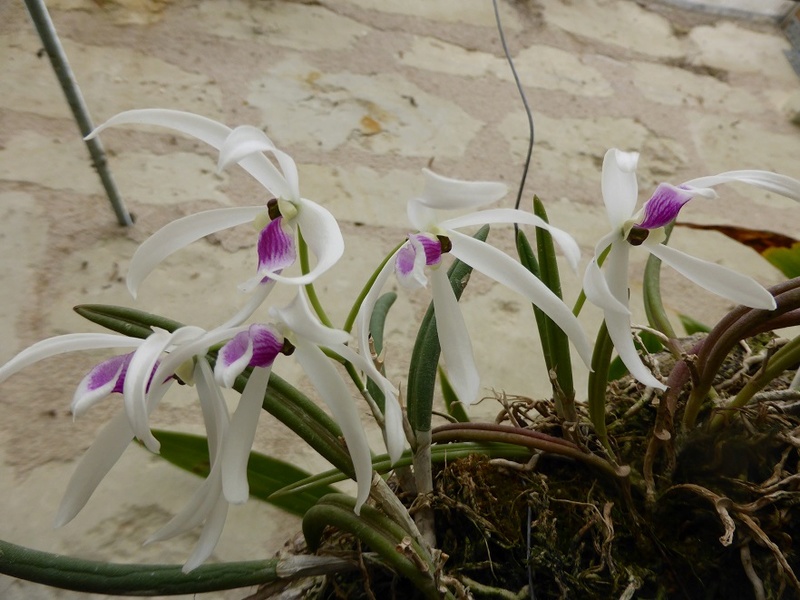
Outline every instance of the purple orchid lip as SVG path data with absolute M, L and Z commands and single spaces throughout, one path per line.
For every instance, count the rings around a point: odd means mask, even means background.
M 267 325 L 253 324 L 245 331 L 239 333 L 220 349 L 218 359 L 225 368 L 231 367 L 247 354 L 251 353 L 247 365 L 241 365 L 241 370 L 248 366 L 265 367 L 271 366 L 278 354 L 283 353 L 286 346 L 286 339 L 272 327 Z
M 115 356 L 100 363 L 93 368 L 87 376 L 87 389 L 93 391 L 101 388 L 105 386 L 113 380 L 115 381 L 114 387 L 110 391 L 110 393 L 123 393 L 123 387 L 128 366 L 134 353 L 127 353 L 129 354 Z
M 650 230 L 663 227 L 676 219 L 682 207 L 697 194 L 684 187 L 678 187 L 665 183 L 660 183 L 650 199 L 643 206 L 644 219 L 635 226 L 639 228 Z
M 278 272 L 294 263 L 296 259 L 296 251 L 293 237 L 285 232 L 281 226 L 284 217 L 279 216 L 268 223 L 259 236 L 257 252 L 258 256 L 258 271 Z
M 425 266 L 430 266 L 440 264 L 442 255 L 446 250 L 442 239 L 434 238 L 425 234 L 409 234 L 409 242 L 400 249 L 397 254 L 397 271 L 400 276 L 407 276 L 413 272 L 416 263 L 417 249 L 417 244 L 421 247 L 425 254 Z M 449 247 L 449 240 L 442 238 L 447 241 Z

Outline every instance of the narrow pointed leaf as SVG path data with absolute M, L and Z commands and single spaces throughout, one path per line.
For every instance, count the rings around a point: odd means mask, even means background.
M 696 320 L 693 317 L 679 313 L 678 317 L 688 337 L 696 333 L 708 333 L 711 329 L 709 326 Z
M 152 328 L 157 327 L 172 332 L 183 326 L 180 322 L 132 308 L 111 305 L 91 304 L 77 305 L 74 310 L 80 315 L 90 321 L 116 332 L 133 337 L 146 338 L 153 332 Z
M 569 346 L 569 338 L 559 326 L 548 316 L 545 321 L 548 333 L 548 343 L 552 361 L 551 370 L 555 372 L 559 389 L 554 389 L 554 396 L 563 406 L 564 416 L 571 421 L 575 419 L 574 400 L 575 395 Z M 541 273 L 540 278 L 558 298 L 563 299 L 562 295 L 560 279 L 553 238 L 550 232 L 545 229 L 536 228 L 536 236 L 538 259 Z M 538 197 L 534 195 L 534 213 L 547 223 L 548 218 L 543 204 Z
M 189 595 L 254 586 L 282 580 L 287 581 L 313 575 L 353 570 L 353 562 L 329 557 L 304 557 L 303 568 L 299 568 L 289 559 L 276 558 L 258 561 L 234 562 L 201 565 L 188 574 L 182 572 L 182 565 L 144 564 L 123 564 L 88 560 L 34 550 L 0 540 L 0 573 L 11 577 L 31 581 L 52 587 L 92 594 L 138 596 Z
M 520 229 L 517 233 L 516 242 L 517 252 L 520 259 L 520 263 L 536 277 L 540 279 L 540 270 L 538 261 L 535 254 L 525 233 Z M 552 371 L 553 359 L 548 336 L 547 318 L 546 314 L 534 304 L 532 304 L 533 309 L 541 344 L 546 367 L 548 372 Z

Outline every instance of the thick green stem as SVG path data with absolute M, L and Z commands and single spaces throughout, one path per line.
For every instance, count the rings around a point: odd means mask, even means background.
M 303 557 L 202 565 L 186 575 L 181 571 L 182 565 L 134 564 L 121 564 L 87 560 L 38 551 L 0 540 L 0 573 L 53 587 L 94 594 L 140 596 L 196 594 L 252 586 L 282 580 L 287 581 L 315 575 L 354 570 L 356 566 L 350 561 L 329 557 Z

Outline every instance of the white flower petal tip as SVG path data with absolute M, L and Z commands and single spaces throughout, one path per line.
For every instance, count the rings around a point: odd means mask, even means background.
M 617 168 L 626 173 L 635 173 L 638 165 L 638 161 L 640 157 L 640 153 L 635 151 L 631 152 L 619 150 L 619 149 L 614 148 L 607 151 L 606 158 L 612 157 L 616 164 Z
M 425 180 L 423 195 L 415 200 L 430 208 L 448 210 L 474 208 L 492 203 L 504 197 L 508 193 L 508 188 L 505 184 L 498 182 L 474 181 L 467 181 L 449 178 L 437 174 L 427 169 L 423 169 Z

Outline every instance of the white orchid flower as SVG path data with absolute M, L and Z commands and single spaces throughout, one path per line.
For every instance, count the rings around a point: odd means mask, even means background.
M 242 286 L 247 291 L 272 280 L 301 285 L 310 283 L 336 263 L 344 252 L 343 237 L 336 221 L 329 211 L 300 195 L 297 168 L 292 158 L 277 148 L 261 130 L 250 126 L 242 126 L 232 129 L 216 121 L 187 112 L 162 109 L 130 110 L 116 115 L 93 131 L 89 138 L 94 137 L 108 127 L 127 124 L 139 124 L 163 126 L 198 138 L 219 150 L 218 166 L 220 170 L 237 163 L 266 188 L 274 198 L 260 206 L 215 209 L 181 218 L 167 225 L 154 234 L 139 247 L 132 260 L 127 279 L 129 291 L 135 297 L 140 284 L 159 263 L 176 251 L 203 237 L 233 226 L 254 222 L 260 231 L 257 247 L 258 255 L 257 275 Z M 295 240 L 297 229 L 301 232 L 317 262 L 309 273 L 294 277 L 281 275 L 282 270 L 295 262 L 296 254 Z M 272 155 L 278 163 L 277 168 L 264 153 Z
M 96 333 L 63 335 L 41 341 L 21 352 L 0 369 L 0 382 L 26 367 L 43 359 L 74 351 L 107 348 L 134 349 L 131 353 L 113 357 L 92 368 L 79 384 L 74 395 L 71 407 L 74 417 L 79 417 L 100 401 L 113 393 L 121 393 L 123 397 L 123 408 L 102 430 L 80 461 L 67 487 L 55 520 L 56 527 L 64 525 L 76 516 L 133 439 L 139 439 L 151 452 L 159 452 L 160 445 L 149 428 L 149 416 L 175 381 L 179 379 L 185 383 L 192 383 L 192 370 L 186 368 L 195 358 L 204 356 L 210 346 L 228 339 L 242 328 L 218 329 L 208 332 L 196 327 L 186 326 L 172 333 L 157 328 L 146 340 L 119 335 Z
M 800 201 L 800 180 L 765 171 L 751 170 L 732 171 L 690 180 L 678 186 L 661 183 L 640 211 L 636 212 L 638 189 L 636 170 L 639 153 L 610 149 L 605 155 L 602 174 L 602 194 L 612 231 L 599 241 L 584 276 L 584 290 L 588 300 L 603 310 L 608 332 L 621 359 L 633 377 L 648 386 L 662 390 L 666 388 L 643 364 L 633 343 L 628 298 L 628 270 L 629 252 L 633 246 L 640 246 L 698 285 L 728 300 L 753 308 L 775 309 L 775 301 L 771 294 L 753 279 L 716 264 L 693 257 L 665 245 L 665 226 L 674 221 L 682 207 L 693 197 L 717 198 L 713 186 L 733 182 L 741 182 Z M 608 255 L 601 271 L 597 259 L 608 249 Z
M 300 291 L 290 305 L 281 309 L 271 308 L 270 313 L 275 321 L 275 326 L 255 324 L 237 334 L 219 351 L 215 371 L 217 383 L 230 388 L 237 376 L 248 367 L 254 367 L 232 417 L 228 434 L 223 445 L 222 456 L 222 485 L 225 498 L 232 503 L 244 503 L 247 499 L 249 491 L 246 468 L 273 362 L 279 354 L 291 354 L 299 363 L 340 427 L 354 466 L 355 476 L 358 485 L 356 509 L 357 514 L 368 497 L 372 473 L 370 449 L 352 395 L 336 369 L 320 348 L 328 348 L 361 369 L 368 370 L 370 365 L 361 356 L 345 345 L 350 336 L 347 332 L 324 327 L 310 310 L 304 292 Z M 402 451 L 402 437 L 398 440 L 395 433 L 387 434 L 387 443 L 396 459 Z M 387 394 L 392 391 L 391 385 L 376 372 L 372 373 Z
M 411 224 L 419 232 L 408 235 L 408 240 L 387 262 L 364 299 L 357 320 L 361 353 L 368 352 L 369 321 L 380 293 L 393 271 L 403 287 L 414 288 L 426 286 L 428 279 L 425 270 L 429 268 L 437 330 L 448 377 L 460 401 L 468 405 L 477 399 L 479 392 L 479 379 L 469 334 L 445 270 L 440 267 L 442 253 L 448 252 L 472 267 L 520 294 L 541 309 L 565 332 L 586 364 L 591 363 L 591 350 L 581 326 L 569 308 L 544 284 L 517 261 L 490 245 L 457 231 L 461 228 L 487 224 L 514 223 L 533 225 L 548 230 L 563 251 L 571 267 L 576 270 L 580 252 L 577 244 L 569 234 L 524 211 L 504 208 L 478 211 L 462 216 L 441 220 L 437 219 L 436 210 L 473 209 L 495 202 L 508 193 L 505 184 L 490 182 L 470 182 L 446 178 L 424 169 L 425 185 L 423 195 L 408 202 L 408 214 Z

